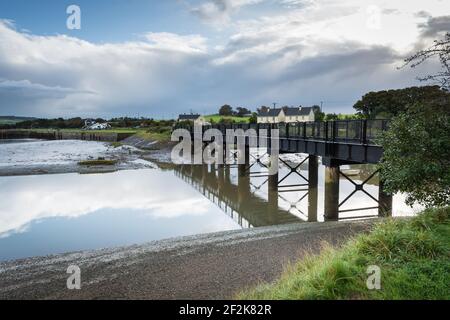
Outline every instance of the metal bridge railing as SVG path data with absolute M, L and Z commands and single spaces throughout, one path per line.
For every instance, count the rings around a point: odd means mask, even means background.
M 242 130 L 255 129 L 258 133 L 260 129 L 272 129 L 279 128 L 279 139 L 308 140 L 319 140 L 329 142 L 342 142 L 369 145 L 376 145 L 376 138 L 382 132 L 387 130 L 389 125 L 389 120 L 383 119 L 376 119 L 374 120 L 346 120 L 324 121 L 289 123 L 263 124 L 224 124 L 204 125 L 203 128 L 204 131 L 211 128 L 219 129 L 225 135 L 227 129 L 244 129 Z M 191 124 L 181 123 L 175 125 L 173 129 L 184 128 L 193 132 L 193 127 Z

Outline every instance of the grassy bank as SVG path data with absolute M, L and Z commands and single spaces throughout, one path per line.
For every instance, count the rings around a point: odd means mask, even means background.
M 131 136 L 135 135 L 135 136 L 145 140 L 162 142 L 163 143 L 171 141 L 171 136 L 172 128 L 167 126 L 153 126 L 155 127 L 133 128 L 113 128 L 102 130 L 94 130 L 72 129 L 54 129 L 50 128 L 24 129 L 12 129 L 12 131 L 17 132 L 51 133 L 52 134 L 57 132 L 64 133 L 81 134 L 83 133 L 87 135 L 92 134 L 100 135 L 105 134 L 125 134 Z M 116 147 L 122 144 L 117 143 L 112 144 Z
M 171 128 L 166 128 L 162 129 L 154 130 L 151 129 L 138 131 L 135 135 L 140 138 L 147 140 L 154 141 L 163 142 L 167 142 L 171 140 Z
M 440 209 L 428 209 L 413 219 L 390 219 L 376 224 L 370 233 L 358 236 L 348 242 L 338 250 L 327 246 L 318 256 L 308 256 L 296 264 L 290 266 L 282 277 L 275 284 L 263 284 L 256 288 L 239 294 L 237 298 L 244 299 L 450 299 L 450 207 Z M 366 271 L 369 265 L 378 265 L 381 270 L 381 290 L 368 290 L 366 285 L 367 277 Z
M 204 116 L 205 120 L 208 122 L 216 123 L 220 123 L 222 120 L 225 121 L 232 121 L 236 123 L 247 123 L 250 121 L 250 117 L 227 116 L 224 116 L 216 114 L 214 115 L 210 115 Z

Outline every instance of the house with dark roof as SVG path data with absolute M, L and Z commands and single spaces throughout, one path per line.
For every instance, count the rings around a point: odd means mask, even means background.
M 264 112 L 265 111 L 259 111 L 257 117 L 257 122 L 260 123 L 282 123 L 280 122 L 289 123 L 302 122 L 311 121 L 315 121 L 315 116 L 313 107 L 303 107 L 292 107 L 274 108 L 270 108 Z
M 178 118 L 178 121 L 189 121 L 193 122 L 197 124 L 201 124 L 202 125 L 206 123 L 206 121 L 204 117 L 198 114 L 194 114 L 190 113 L 192 114 L 180 114 Z

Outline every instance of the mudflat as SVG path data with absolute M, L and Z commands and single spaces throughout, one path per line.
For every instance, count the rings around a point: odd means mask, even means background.
M 127 247 L 73 253 L 6 262 L 0 263 L 0 299 L 226 299 L 233 298 L 235 293 L 245 288 L 254 286 L 263 281 L 270 282 L 279 277 L 287 263 L 299 260 L 306 252 L 319 253 L 324 241 L 338 246 L 354 234 L 368 231 L 375 220 L 294 224 L 215 233 L 176 238 Z M 77 265 L 81 271 L 81 290 L 67 290 L 67 268 L 71 265 Z

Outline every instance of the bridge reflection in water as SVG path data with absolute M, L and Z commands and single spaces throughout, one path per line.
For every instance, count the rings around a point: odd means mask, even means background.
M 251 178 L 245 172 L 254 165 L 250 164 L 250 148 L 266 149 L 266 153 L 270 153 L 271 163 L 276 165 L 272 168 L 277 168 L 276 164 L 280 161 L 288 167 L 288 173 L 283 177 L 279 179 L 280 172 L 267 176 L 269 206 L 273 197 L 279 200 L 279 194 L 283 193 L 307 191 L 308 207 L 306 220 L 313 220 L 314 212 L 317 207 L 318 167 L 319 156 L 325 166 L 324 183 L 324 220 L 339 220 L 353 212 L 369 212 L 376 209 L 379 216 L 392 216 L 392 195 L 387 193 L 381 180 L 379 184 L 377 195 L 370 194 L 367 189 L 369 182 L 378 176 L 376 171 L 364 180 L 354 180 L 340 168 L 347 165 L 368 164 L 375 164 L 379 162 L 383 153 L 383 148 L 376 143 L 377 136 L 388 128 L 388 122 L 384 120 L 376 120 L 355 120 L 284 124 L 243 124 L 194 126 L 182 123 L 176 125 L 175 129 L 184 129 L 181 135 L 181 130 L 176 133 L 181 142 L 188 138 L 192 148 L 189 152 L 183 149 L 183 157 L 187 158 L 189 163 L 195 163 L 203 154 L 203 148 L 207 151 L 211 143 L 222 148 L 217 148 L 219 158 L 228 159 L 230 150 L 237 150 L 240 144 L 238 172 L 239 179 L 238 188 L 249 184 L 245 180 Z M 278 154 L 296 154 L 301 153 L 307 155 L 300 164 L 290 165 L 285 161 L 277 157 Z M 357 208 L 347 208 L 349 201 L 355 198 L 360 193 L 366 194 L 370 201 Z M 344 199 L 339 198 L 342 193 L 340 183 L 341 178 L 352 184 L 352 189 Z M 299 176 L 302 181 L 287 185 L 287 178 L 292 175 Z M 308 163 L 308 176 L 302 175 L 298 170 L 304 163 Z M 256 163 L 261 164 L 259 157 L 256 157 Z M 224 167 L 230 167 L 227 160 Z M 218 168 L 223 171 L 223 166 Z
M 205 165 L 179 165 L 174 170 L 176 175 L 191 185 L 207 198 L 218 206 L 224 212 L 240 225 L 244 228 L 265 226 L 289 223 L 302 221 L 300 218 L 283 209 L 279 208 L 277 196 L 270 196 L 267 200 L 251 192 L 250 179 L 240 179 L 238 186 L 232 182 L 229 170 L 222 170 L 218 167 Z
M 295 162 L 286 160 L 281 163 L 279 174 L 281 178 L 275 177 L 276 181 L 266 174 L 265 165 L 257 155 L 252 155 L 253 163 L 244 167 L 236 165 L 179 165 L 174 168 L 175 175 L 194 187 L 198 191 L 215 204 L 243 228 L 266 226 L 298 222 L 314 222 L 322 219 L 331 221 L 321 212 L 318 217 L 318 212 L 323 210 L 323 205 L 318 204 L 319 193 L 318 182 L 325 178 L 317 173 L 317 157 L 304 156 Z M 337 196 L 343 200 L 354 191 L 353 186 L 344 175 L 345 171 L 353 179 L 360 182 L 367 180 L 366 185 L 378 186 L 378 180 L 374 173 L 373 165 L 353 165 L 351 170 L 344 170 L 340 178 L 342 187 L 347 183 L 347 187 L 341 188 L 341 197 Z M 369 215 L 352 215 L 352 209 L 348 209 L 350 215 L 340 217 L 340 219 L 371 217 L 377 217 L 376 207 L 368 209 Z M 372 194 L 369 191 L 364 202 L 371 201 Z M 351 200 L 346 204 L 352 206 Z M 312 166 L 313 170 L 309 170 Z

